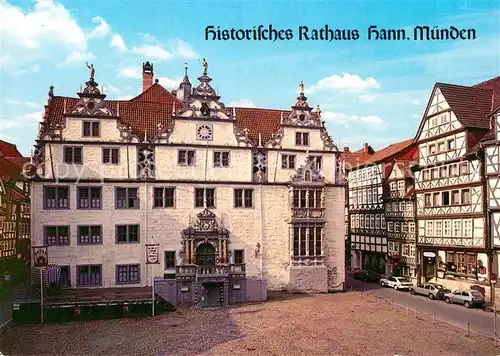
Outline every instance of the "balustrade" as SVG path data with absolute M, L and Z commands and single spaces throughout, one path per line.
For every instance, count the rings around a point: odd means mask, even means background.
M 301 219 L 311 218 L 312 219 L 319 219 L 324 217 L 324 209 L 322 208 L 292 208 L 292 218 Z

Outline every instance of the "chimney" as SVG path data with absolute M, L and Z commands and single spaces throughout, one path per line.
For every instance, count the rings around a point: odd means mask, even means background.
M 144 92 L 150 88 L 153 84 L 153 64 L 148 61 L 145 63 L 143 63 L 142 71 L 143 77 L 143 92 Z
M 364 143 L 363 150 L 363 154 L 368 154 L 369 152 L 369 147 L 368 143 Z
M 349 148 L 350 147 L 346 146 L 343 148 L 343 152 L 350 152 Z

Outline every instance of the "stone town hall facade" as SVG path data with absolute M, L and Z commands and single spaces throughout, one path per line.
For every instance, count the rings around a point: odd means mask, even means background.
M 304 95 L 302 82 L 297 100 L 289 111 L 225 107 L 211 85 L 205 61 L 197 88 L 193 88 L 186 74 L 177 91 L 168 92 L 153 78 L 153 66 L 148 61 L 143 66 L 143 93 L 128 101 L 107 100 L 95 81 L 93 66 L 90 79 L 77 98 L 55 96 L 51 87 L 33 158 L 38 170 L 32 188 L 33 199 L 32 218 L 33 246 L 47 246 L 49 264 L 60 266 L 61 282 L 72 288 L 105 288 L 127 286 L 151 286 L 152 278 L 168 280 L 174 291 L 173 303 L 196 302 L 200 299 L 228 302 L 251 299 L 266 288 L 325 292 L 330 289 L 342 289 L 344 280 L 344 187 L 339 172 L 338 158 L 340 153 L 327 133 L 319 108 L 312 110 Z M 160 264 L 146 264 L 146 244 L 158 244 Z

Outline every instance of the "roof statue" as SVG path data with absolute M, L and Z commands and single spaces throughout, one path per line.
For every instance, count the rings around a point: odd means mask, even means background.
M 86 64 L 90 71 L 90 81 L 94 81 L 95 75 L 95 69 L 93 65 L 94 64 L 90 64 L 90 66 L 87 61 Z
M 205 59 L 204 57 L 202 60 L 203 71 L 203 75 L 207 75 L 208 71 L 208 64 L 206 60 Z
M 299 93 L 300 95 L 304 94 L 304 85 L 302 81 L 301 81 L 299 85 Z

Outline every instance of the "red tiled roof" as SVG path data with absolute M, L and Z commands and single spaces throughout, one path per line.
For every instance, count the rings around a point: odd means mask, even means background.
M 22 174 L 22 170 L 24 163 L 29 162 L 29 158 L 19 157 L 14 158 L 6 157 L 0 157 L 0 178 L 4 181 L 14 180 L 15 181 L 24 180 L 24 176 Z
M 172 116 L 173 102 L 179 109 L 182 104 L 179 100 L 159 84 L 155 84 L 145 92 L 130 100 L 105 100 L 111 109 L 117 112 L 119 107 L 119 115 L 123 123 L 132 127 L 132 133 L 143 139 L 146 130 L 149 138 L 157 133 L 157 125 L 161 123 L 163 126 L 167 125 L 171 122 Z M 266 141 L 270 138 L 271 134 L 276 133 L 279 129 L 281 121 L 281 112 L 285 116 L 291 112 L 287 110 L 263 109 L 252 108 L 236 108 L 236 127 L 241 130 L 247 128 L 249 131 L 249 137 L 253 140 L 258 140 L 260 132 L 262 141 Z M 59 96 L 53 96 L 49 103 L 47 119 L 50 125 L 60 124 L 64 122 L 64 105 L 68 110 L 76 105 L 79 99 Z M 232 113 L 232 108 L 227 109 Z
M 440 90 L 451 109 L 455 114 L 458 120 L 464 127 L 489 128 L 489 115 L 492 110 L 494 95 L 494 91 L 479 86 L 471 87 L 450 84 L 440 83 L 435 84 Z
M 22 157 L 22 155 L 17 149 L 16 145 L 2 140 L 0 140 L 0 157 Z
M 492 109 L 493 112 L 498 110 L 499 108 L 500 110 L 500 76 L 487 80 L 476 85 L 474 86 L 477 87 L 485 89 L 493 90 L 494 94 Z
M 378 151 L 376 151 L 370 155 L 365 155 L 365 158 L 358 162 L 357 163 L 360 167 L 369 164 L 378 163 L 391 157 L 410 146 L 413 142 L 413 139 L 407 139 L 407 140 L 392 144 Z

